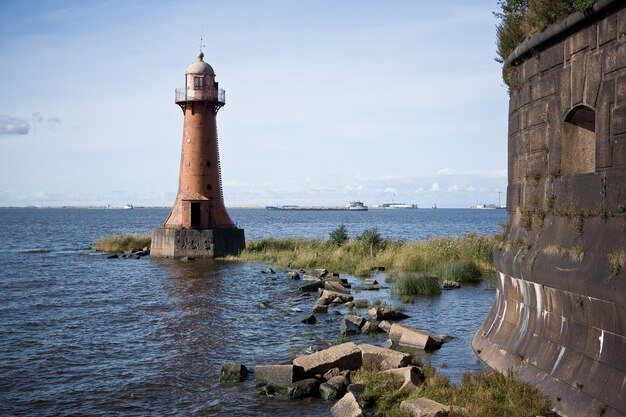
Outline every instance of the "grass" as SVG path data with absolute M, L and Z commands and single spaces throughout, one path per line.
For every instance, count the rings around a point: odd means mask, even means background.
M 481 282 L 482 272 L 472 260 L 453 260 L 440 265 L 436 270 L 436 275 L 441 278 L 444 279 L 452 280 L 464 283 L 473 282 Z
M 372 370 L 361 370 L 355 373 L 352 380 L 366 385 L 363 397 L 371 404 L 375 404 L 381 414 L 386 417 L 396 417 L 405 415 L 398 409 L 402 400 L 425 397 L 444 404 L 455 406 L 449 415 L 453 417 L 532 417 L 549 414 L 551 407 L 548 397 L 535 387 L 519 379 L 514 372 L 507 375 L 492 371 L 479 374 L 466 373 L 459 384 L 452 384 L 448 378 L 436 374 L 435 368 L 429 367 L 423 367 L 426 378 L 425 383 L 412 392 L 408 391 L 398 392 L 400 381 L 388 375 L 378 373 Z
M 441 294 L 441 289 L 439 285 L 439 281 L 437 277 L 418 273 L 408 274 L 401 273 L 403 274 L 390 274 L 385 281 L 392 284 L 392 293 L 404 299 L 408 300 L 412 297 L 417 296 L 435 296 Z
M 466 262 L 465 267 L 479 270 L 481 275 L 493 273 L 492 249 L 496 242 L 496 237 L 482 237 L 472 233 L 458 237 L 434 238 L 419 242 L 405 242 L 380 239 L 373 230 L 366 238 L 349 239 L 339 246 L 328 240 L 292 238 L 268 238 L 246 242 L 246 249 L 238 255 L 226 258 L 238 261 L 258 261 L 286 268 L 313 268 L 322 267 L 335 272 L 342 272 L 357 276 L 368 276 L 372 266 L 382 266 L 388 271 L 396 271 L 408 273 L 417 272 L 431 275 L 444 274 L 457 268 L 452 266 L 452 261 L 471 261 L 471 265 Z M 451 263 L 447 270 L 440 265 Z
M 104 237 L 98 240 L 93 244 L 92 249 L 94 250 L 106 252 L 119 252 L 134 249 L 139 250 L 145 247 L 150 247 L 151 243 L 151 235 L 147 234 L 126 233 Z

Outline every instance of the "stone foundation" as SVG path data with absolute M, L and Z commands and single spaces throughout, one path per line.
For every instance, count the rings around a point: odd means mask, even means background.
M 210 258 L 219 257 L 236 254 L 245 248 L 245 243 L 244 230 L 239 228 L 217 229 L 187 229 L 159 228 L 154 230 L 152 235 L 151 256 L 156 257 L 178 258 L 185 257 Z

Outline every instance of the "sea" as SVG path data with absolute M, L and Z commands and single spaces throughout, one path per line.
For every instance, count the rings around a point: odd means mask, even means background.
M 0 217 L 0 416 L 327 416 L 333 403 L 319 399 L 293 400 L 265 394 L 255 385 L 253 373 L 243 383 L 219 383 L 219 373 L 223 363 L 242 363 L 251 371 L 258 364 L 283 364 L 321 344 L 340 340 L 339 323 L 346 307 L 331 309 L 313 325 L 300 323 L 302 314 L 309 313 L 316 299 L 297 290 L 302 283 L 286 279 L 286 271 L 272 265 L 204 260 L 191 262 L 145 257 L 138 259 L 106 259 L 108 255 L 90 250 L 93 241 L 108 235 L 127 232 L 148 233 L 162 224 L 170 210 L 152 208 L 130 210 L 1 208 Z M 271 237 L 327 238 L 330 232 L 343 223 L 352 237 L 374 227 L 384 238 L 413 241 L 439 236 L 457 236 L 471 232 L 481 235 L 495 234 L 506 219 L 506 210 L 441 209 L 345 211 L 271 211 L 263 209 L 229 209 L 230 215 L 250 240 Z M 482 372 L 485 368 L 470 348 L 471 338 L 491 308 L 496 294 L 483 283 L 402 304 L 389 290 L 354 292 L 355 299 L 378 300 L 391 305 L 402 305 L 410 317 L 402 322 L 437 335 L 448 334 L 453 338 L 436 351 L 419 353 L 419 361 L 432 365 L 453 381 L 459 381 L 465 372 Z M 382 345 L 386 338 L 382 333 L 377 336 L 348 336 L 354 342 Z M 340 274 L 356 287 L 363 283 L 360 278 Z M 261 273 L 269 267 L 276 269 L 276 274 Z M 385 284 L 385 272 L 374 277 Z

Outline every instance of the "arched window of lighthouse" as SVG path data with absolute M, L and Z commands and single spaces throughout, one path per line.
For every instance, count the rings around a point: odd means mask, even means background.
M 566 117 L 563 134 L 561 162 L 561 171 L 563 175 L 574 175 L 595 172 L 596 137 L 595 130 L 595 111 L 589 107 L 583 106 L 577 106 L 570 111 Z
M 194 76 L 194 89 L 197 90 L 201 90 L 203 87 L 203 77 L 196 76 L 195 78 Z

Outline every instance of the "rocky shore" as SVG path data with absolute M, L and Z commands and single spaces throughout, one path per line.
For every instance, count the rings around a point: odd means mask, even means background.
M 382 346 L 366 343 L 356 344 L 350 341 L 334 345 L 320 346 L 308 354 L 296 357 L 290 363 L 276 364 L 260 364 L 255 366 L 253 372 L 259 395 L 281 396 L 296 399 L 314 397 L 331 402 L 329 414 L 335 417 L 357 417 L 376 410 L 376 404 L 363 395 L 367 386 L 360 381 L 359 375 L 364 372 L 380 374 L 382 378 L 393 378 L 398 384 L 388 389 L 408 394 L 419 391 L 419 387 L 425 382 L 424 370 L 414 362 L 410 351 L 439 349 L 449 337 L 445 335 L 438 336 L 397 323 L 408 316 L 396 308 L 381 305 L 369 307 L 366 318 L 355 314 L 339 315 L 337 321 L 340 340 L 350 335 L 363 334 L 377 334 L 386 335 L 386 339 Z M 306 325 L 317 322 L 316 315 L 327 314 L 329 307 L 352 306 L 354 302 L 350 283 L 335 273 L 330 273 L 324 269 L 317 269 L 308 273 L 303 270 L 286 272 L 286 279 L 304 281 L 299 290 L 304 293 L 316 293 L 317 297 L 311 308 L 311 314 L 303 312 L 301 322 Z M 452 407 L 420 396 L 401 401 L 400 408 L 407 416 L 448 416 Z M 244 364 L 228 363 L 222 366 L 220 380 L 226 383 L 246 380 L 249 371 Z M 365 279 L 360 290 L 379 290 L 380 286 L 376 279 Z M 260 272 L 270 275 L 277 274 L 272 268 Z

